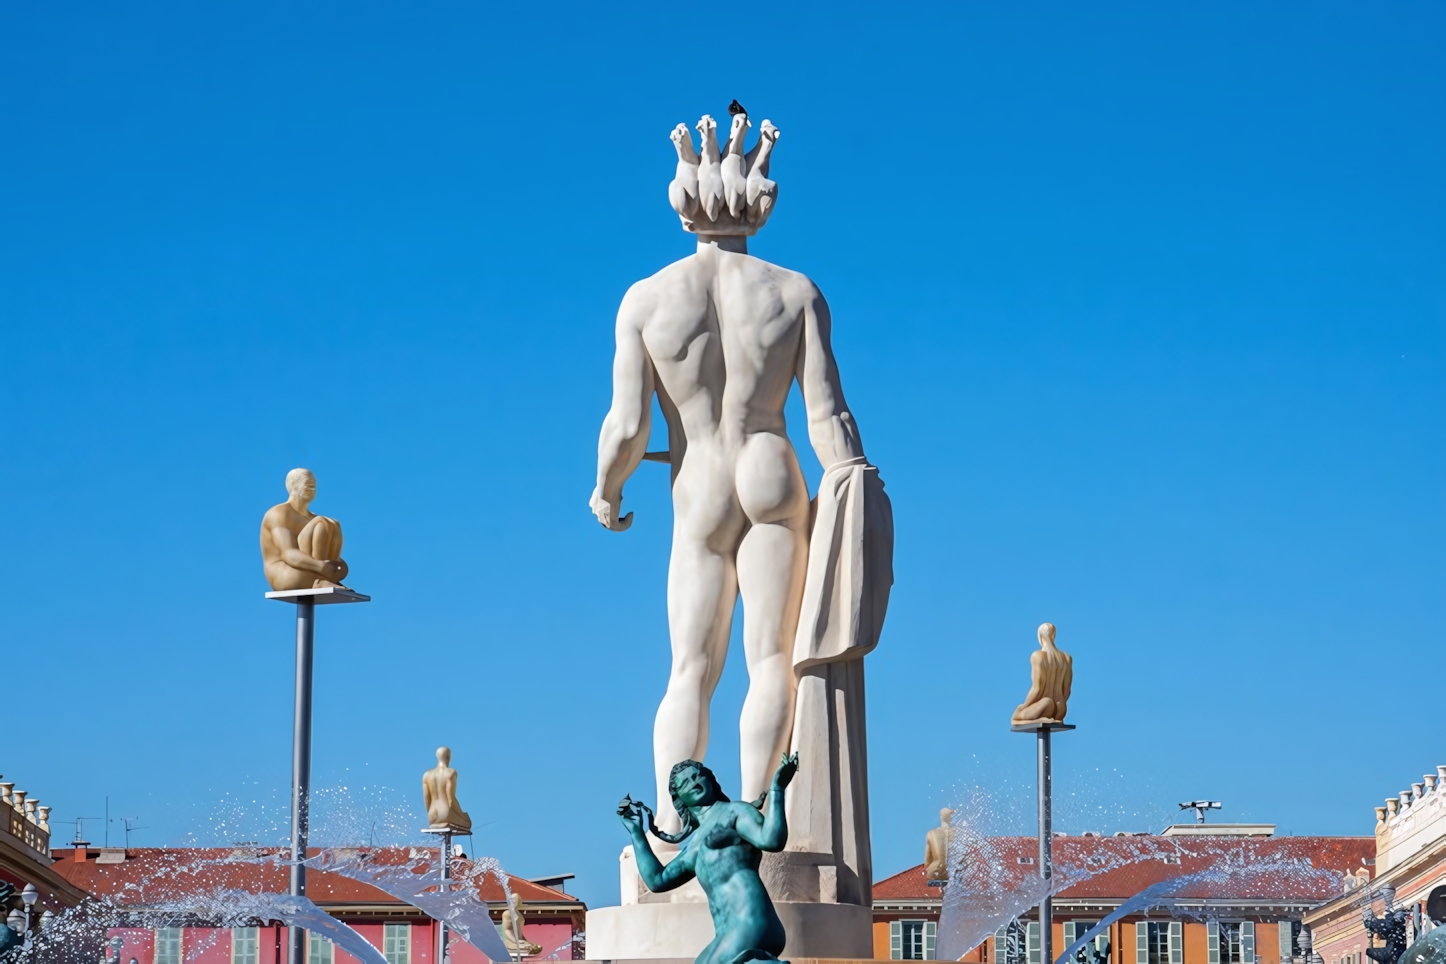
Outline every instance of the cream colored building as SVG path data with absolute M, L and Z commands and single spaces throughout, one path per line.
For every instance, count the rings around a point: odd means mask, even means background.
M 1427 912 L 1428 903 L 1441 915 L 1437 902 L 1446 900 L 1446 766 L 1440 766 L 1375 809 L 1375 858 L 1342 877 L 1340 896 L 1305 915 L 1304 924 L 1311 929 L 1315 952 L 1327 964 L 1371 964 L 1364 951 L 1373 945 L 1361 919 L 1368 906 L 1378 917 L 1384 910 L 1381 893 L 1388 885 L 1394 889 L 1395 906 L 1421 912 L 1423 931 L 1431 926 Z M 1414 923 L 1408 929 L 1408 940 L 1416 936 Z

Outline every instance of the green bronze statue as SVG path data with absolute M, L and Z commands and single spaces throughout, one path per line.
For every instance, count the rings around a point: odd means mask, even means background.
M 783 793 L 798 769 L 797 753 L 783 758 L 764 797 L 755 804 L 730 802 L 710 769 L 698 761 L 686 760 L 671 768 L 669 794 L 684 826 L 678 834 L 660 833 L 646 804 L 624 797 L 617 812 L 631 835 L 637 868 L 648 889 L 656 893 L 672 890 L 696 877 L 705 891 L 716 937 L 696 959 L 696 964 L 740 964 L 753 960 L 776 960 L 785 943 L 785 931 L 759 874 L 762 852 L 781 852 L 788 840 Z M 653 853 L 644 826 L 645 818 L 648 830 L 664 841 L 681 845 L 679 855 L 665 866 Z

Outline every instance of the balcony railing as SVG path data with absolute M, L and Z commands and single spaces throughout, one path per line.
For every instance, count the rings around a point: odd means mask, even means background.
M 13 791 L 14 783 L 0 782 L 0 822 L 10 835 L 41 854 L 49 854 L 50 830 L 48 822 L 50 807 L 39 805 L 36 799 L 27 799 L 26 791 Z

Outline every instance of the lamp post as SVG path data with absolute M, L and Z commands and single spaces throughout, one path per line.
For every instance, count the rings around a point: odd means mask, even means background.
M 35 936 L 32 932 L 31 923 L 33 908 L 39 897 L 38 892 L 33 883 L 27 883 L 21 893 L 21 898 L 24 905 L 24 934 L 25 942 L 29 950 L 28 956 L 33 960 L 35 949 Z

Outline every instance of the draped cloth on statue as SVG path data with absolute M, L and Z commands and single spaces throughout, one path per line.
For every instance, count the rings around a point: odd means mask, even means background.
M 789 840 L 785 853 L 766 857 L 764 872 L 775 899 L 833 902 L 871 906 L 871 856 L 869 838 L 863 656 L 874 649 L 880 636 L 892 583 L 893 524 L 892 507 L 876 468 L 858 457 L 828 468 L 812 506 L 809 557 L 793 659 L 798 682 L 791 751 L 799 753 L 799 769 L 786 800 Z

